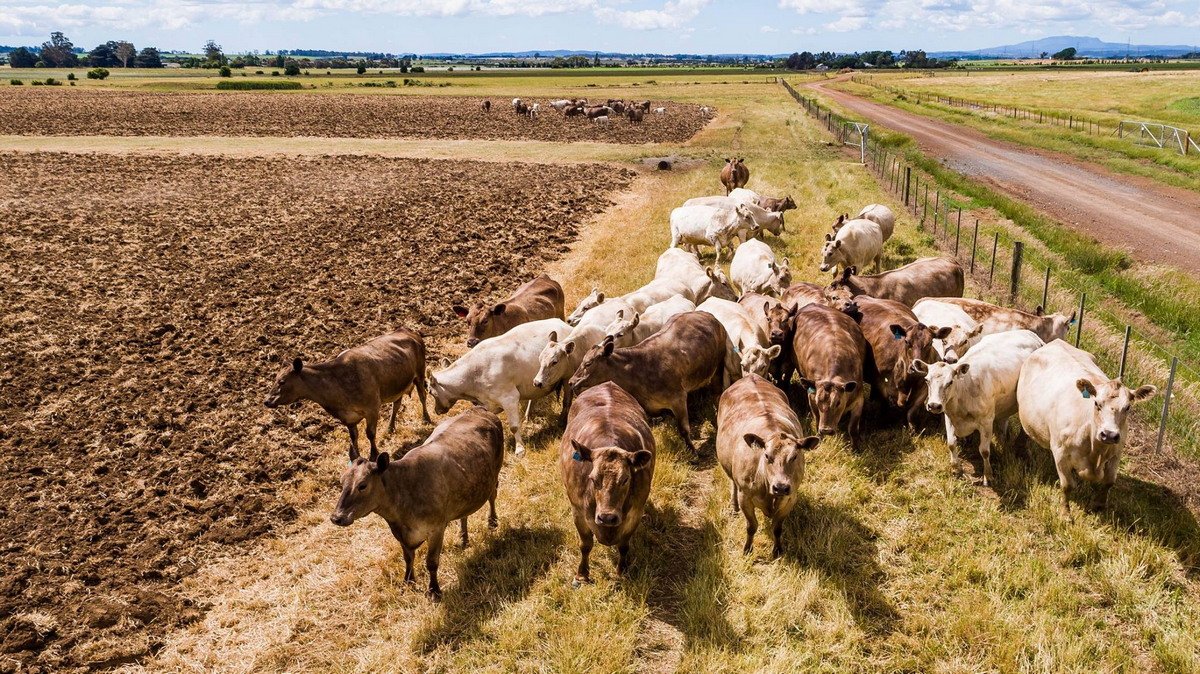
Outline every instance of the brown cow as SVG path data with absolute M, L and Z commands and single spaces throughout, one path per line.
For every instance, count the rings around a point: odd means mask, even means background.
M 780 298 L 783 305 L 789 309 L 797 310 L 809 304 L 815 303 L 820 304 L 828 304 L 828 299 L 825 287 L 816 284 L 804 282 L 797 282 L 786 289 Z
M 738 300 L 740 304 L 746 307 L 768 338 L 770 345 L 781 345 L 781 354 L 771 361 L 771 374 L 777 383 L 784 385 L 790 381 L 795 365 L 792 350 L 792 339 L 797 308 L 789 308 L 779 299 L 756 293 L 748 293 Z
M 615 111 L 611 108 L 607 106 L 586 106 L 582 109 L 585 115 L 588 119 L 594 119 L 603 116 L 609 116 L 613 115 Z
M 757 198 L 756 203 L 759 207 L 772 212 L 781 212 L 798 208 L 791 195 L 783 198 L 778 198 L 761 195 Z
M 429 575 L 428 595 L 436 601 L 442 597 L 437 575 L 445 528 L 454 520 L 460 520 L 461 541 L 464 548 L 468 543 L 467 517 L 487 503 L 489 507 L 488 528 L 497 527 L 495 504 L 499 475 L 503 461 L 503 431 L 499 418 L 482 407 L 476 407 L 441 422 L 424 442 L 393 461 L 386 452 L 371 460 L 356 458 L 341 476 L 342 493 L 329 519 L 338 526 L 347 526 L 372 513 L 380 514 L 402 547 L 405 563 L 405 582 L 414 583 L 413 561 L 416 549 L 428 540 L 426 564 Z
M 743 551 L 749 554 L 758 525 L 756 508 L 771 519 L 774 540 L 773 557 L 782 555 L 782 524 L 798 499 L 798 487 L 804 476 L 805 462 L 804 450 L 816 447 L 820 441 L 816 436 L 805 437 L 798 418 L 782 391 L 758 375 L 748 374 L 728 388 L 720 397 L 717 421 L 718 432 L 716 446 L 718 461 L 732 482 L 732 506 L 735 511 L 740 509 L 746 520 L 746 540 Z
M 571 106 L 564 109 L 563 113 L 565 117 L 572 117 L 582 115 L 584 114 L 584 107 L 579 105 Z
M 1011 330 L 1025 329 L 1034 332 L 1047 344 L 1059 339 L 1065 339 L 1076 319 L 1075 310 L 1069 316 L 1062 314 L 1046 314 L 1040 305 L 1031 313 L 1012 308 L 1002 307 L 983 301 L 959 297 L 937 297 L 938 301 L 958 306 L 981 326 L 983 336 Z
M 923 325 L 908 306 L 898 302 L 861 296 L 853 300 L 853 304 L 862 316 L 860 326 L 871 352 L 868 362 L 873 363 L 866 374 L 871 381 L 873 398 L 877 393 L 891 404 L 907 411 L 907 422 L 911 428 L 927 394 L 924 375 L 911 371 L 913 361 L 934 362 L 937 354 L 933 346 L 933 339 L 943 339 L 949 335 L 951 328 Z
M 456 304 L 451 308 L 457 316 L 466 320 L 468 327 L 467 346 L 472 348 L 484 339 L 501 335 L 517 325 L 538 320 L 554 318 L 564 319 L 565 310 L 565 296 L 561 285 L 544 274 L 522 285 L 508 298 L 499 303 L 490 306 L 477 300 L 470 308 Z
M 749 169 L 745 166 L 743 158 L 726 158 L 726 164 L 722 170 L 720 176 L 722 184 L 726 187 L 726 196 L 734 189 L 743 187 L 747 184 L 749 176 Z
M 649 112 L 651 108 L 651 101 L 647 100 L 639 101 L 630 103 L 634 107 L 640 108 L 644 112 Z
M 490 100 L 484 100 L 481 104 L 482 110 L 486 113 L 490 113 L 491 108 L 491 104 Z
M 661 330 L 638 345 L 616 350 L 612 337 L 607 337 L 588 351 L 569 383 L 574 394 L 607 381 L 613 381 L 635 397 L 649 415 L 670 412 L 676 419 L 680 435 L 689 449 L 699 455 L 691 439 L 687 405 L 687 394 L 703 387 L 715 380 L 719 384 L 723 379 L 727 339 L 726 330 L 713 315 L 703 312 L 687 312 L 673 316 Z
M 605 382 L 582 393 L 571 406 L 566 429 L 561 441 L 558 462 L 561 477 L 571 505 L 580 542 L 581 559 L 575 579 L 576 584 L 590 582 L 589 558 L 594 538 L 604 545 L 617 547 L 619 555 L 617 570 L 622 575 L 629 566 L 629 542 L 640 523 L 650 490 L 654 472 L 655 442 L 645 413 L 633 397 L 613 382 Z
M 857 267 L 844 268 L 826 289 L 830 299 L 844 301 L 863 294 L 880 299 L 891 299 L 911 307 L 919 300 L 928 297 L 961 297 L 964 289 L 964 274 L 961 264 L 955 258 L 939 257 L 935 258 L 922 258 L 899 268 L 873 275 L 857 275 Z
M 425 347 L 423 339 L 417 332 L 403 328 L 346 350 L 327 362 L 305 365 L 299 357 L 277 376 L 264 402 L 271 409 L 303 400 L 312 400 L 345 425 L 350 435 L 350 456 L 352 460 L 359 457 L 358 436 L 358 423 L 365 419 L 372 460 L 377 454 L 376 432 L 381 404 L 393 403 L 388 432 L 392 434 L 403 397 L 416 388 L 425 422 L 431 422 L 426 408 Z
M 852 446 L 856 443 L 865 400 L 863 393 L 863 370 L 867 355 L 866 341 L 857 322 L 846 314 L 819 304 L 810 304 L 797 311 L 793 342 L 793 349 L 801 384 L 808 393 L 809 407 L 817 417 L 819 435 L 829 435 L 835 433 L 843 416 L 849 412 L 848 431 Z
M 631 107 L 626 110 L 627 116 L 631 124 L 634 123 L 639 123 L 643 122 L 644 116 L 644 112 L 641 108 Z

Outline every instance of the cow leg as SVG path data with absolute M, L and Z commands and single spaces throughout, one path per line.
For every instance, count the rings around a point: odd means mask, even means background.
M 498 526 L 498 519 L 495 505 L 496 495 L 496 491 L 494 488 L 488 502 L 489 506 L 488 527 L 495 530 Z
M 407 584 L 415 584 L 415 574 L 413 570 L 413 565 L 415 554 L 415 549 L 401 541 L 401 545 L 405 564 L 405 569 L 404 582 Z
M 687 409 L 686 394 L 682 399 L 674 402 L 671 412 L 676 419 L 679 432 L 686 446 L 698 457 L 699 453 L 690 436 L 690 424 Z
M 860 395 L 855 405 L 851 408 L 848 429 L 852 448 L 857 447 L 861 424 L 861 420 L 865 405 L 865 398 Z
M 1055 446 L 1052 442 L 1052 453 L 1055 458 L 1055 465 L 1059 478 L 1062 491 L 1064 512 L 1070 515 L 1069 497 L 1069 493 L 1074 486 L 1075 480 L 1070 466 L 1067 462 L 1065 449 L 1060 446 Z
M 582 519 L 582 513 L 577 513 L 574 518 L 576 527 L 580 538 L 580 548 L 581 560 L 573 584 L 577 586 L 582 584 L 591 582 L 590 575 L 589 558 L 594 542 L 594 537 L 592 531 Z
M 1106 463 L 1102 480 L 1089 506 L 1089 510 L 1093 512 L 1098 512 L 1104 510 L 1107 506 L 1109 494 L 1115 482 L 1119 466 L 1119 458 L 1112 458 Z
M 750 553 L 752 548 L 753 539 L 758 527 L 758 523 L 754 506 L 746 500 L 742 499 L 741 509 L 746 521 L 746 539 L 743 550 L 744 555 Z
M 426 567 L 429 574 L 429 588 L 427 594 L 435 602 L 440 601 L 442 596 L 437 576 L 439 565 L 441 551 L 443 543 L 444 529 L 439 529 L 428 538 L 428 544 L 426 560 Z M 465 525 L 465 517 L 463 521 Z
M 774 544 L 772 555 L 775 558 L 779 558 L 783 553 L 782 541 L 783 525 L 784 517 L 773 517 L 772 524 Z
M 574 395 L 571 388 L 568 386 L 563 386 L 562 403 L 561 411 L 559 417 L 559 425 L 565 429 L 571 405 Z
M 394 434 L 396 418 L 402 406 L 402 397 L 395 400 L 392 404 L 392 409 L 389 422 L 388 433 L 389 435 Z
M 906 416 L 906 422 L 910 432 L 917 432 L 916 421 L 924 407 L 928 392 L 926 388 L 922 388 L 920 393 L 910 398 L 909 405 Z
M 618 545 L 618 564 L 617 569 L 618 575 L 623 575 L 627 572 L 629 565 L 629 557 L 630 545 L 629 540 L 630 536 L 621 541 Z
M 979 431 L 980 435 L 979 450 L 984 466 L 984 473 L 983 486 L 988 486 L 993 480 L 992 468 L 990 458 L 994 435 L 993 424 L 994 426 L 994 419 L 990 418 L 980 420 Z
M 349 433 L 350 445 L 349 458 L 352 461 L 360 457 L 360 454 L 358 442 L 358 427 L 357 423 L 345 423 L 346 426 Z
M 735 513 L 740 510 L 739 497 L 739 492 L 737 484 L 731 480 L 731 498 L 732 508 Z
M 514 437 L 514 443 L 515 453 L 519 456 L 524 454 L 525 448 L 521 436 L 521 418 L 519 406 L 520 399 L 518 393 L 515 389 L 507 396 L 501 400 L 501 404 L 505 413 L 509 428 Z
M 950 462 L 953 474 L 957 475 L 961 475 L 961 467 L 957 449 L 957 437 L 955 428 L 948 414 L 943 413 L 946 435 L 946 440 L 949 448 Z
M 467 517 L 460 518 L 461 541 L 462 547 L 465 548 L 469 546 L 468 527 Z
M 431 419 L 428 413 L 426 403 L 427 390 L 425 380 L 419 377 L 416 380 L 415 386 L 421 407 L 423 420 L 427 423 L 431 423 Z
M 378 456 L 378 448 L 376 438 L 376 434 L 379 417 L 378 409 L 376 406 L 366 417 L 366 434 L 370 447 L 370 453 L 369 457 L 371 461 L 375 461 Z

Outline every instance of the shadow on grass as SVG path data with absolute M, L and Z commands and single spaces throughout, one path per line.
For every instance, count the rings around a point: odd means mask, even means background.
M 1189 578 L 1195 579 L 1200 578 L 1200 528 L 1193 514 L 1175 492 L 1165 486 L 1122 474 L 1120 474 L 1109 496 L 1108 510 L 1100 516 L 1115 528 L 1134 534 L 1147 537 L 1175 551 Z
M 801 499 L 784 524 L 784 559 L 804 567 L 818 570 L 841 591 L 858 626 L 868 634 L 882 636 L 893 632 L 900 616 L 879 589 L 887 577 L 877 562 L 876 533 L 843 510 L 818 501 Z
M 456 566 L 458 584 L 444 586 L 440 618 L 416 636 L 415 642 L 420 652 L 428 654 L 445 643 L 455 647 L 482 637 L 479 626 L 493 617 L 502 606 L 521 599 L 527 595 L 533 586 L 556 562 L 563 543 L 563 533 L 559 530 L 546 527 L 521 527 L 506 529 L 495 535 L 476 538 L 471 553 Z M 453 523 L 447 533 L 447 544 L 457 538 L 449 534 L 458 531 Z

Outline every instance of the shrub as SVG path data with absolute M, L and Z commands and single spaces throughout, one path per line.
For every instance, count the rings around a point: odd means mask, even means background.
M 72 82 L 76 80 L 76 75 L 72 72 L 68 74 L 67 79 Z
M 11 79 L 10 81 L 10 85 L 15 86 L 20 86 L 24 84 L 24 81 L 19 79 Z
M 420 66 L 414 66 L 409 70 L 413 73 L 424 73 L 425 71 L 424 67 Z
M 274 70 L 271 72 L 271 76 L 279 76 L 280 74 L 280 72 L 276 70 Z
M 220 90 L 270 90 L 301 89 L 303 85 L 301 83 L 292 81 L 284 81 L 228 80 L 228 81 L 218 81 L 216 88 Z
M 44 82 L 45 85 L 50 86 L 61 86 L 61 82 L 52 77 L 47 77 Z
M 264 73 L 264 71 L 260 70 L 256 70 L 255 73 L 257 75 L 263 75 Z
M 359 75 L 365 74 L 366 70 L 366 69 L 365 65 L 364 65 L 359 64 L 356 70 Z
M 219 70 L 219 75 L 222 77 L 231 77 L 232 73 L 230 66 L 221 66 Z
M 294 63 L 286 65 L 284 72 L 286 76 L 297 76 L 301 73 L 299 67 Z
M 34 86 L 42 86 L 43 82 L 39 80 L 32 80 L 31 84 Z
M 87 72 L 88 79 L 103 80 L 108 77 L 110 73 L 107 69 L 103 68 L 96 68 Z

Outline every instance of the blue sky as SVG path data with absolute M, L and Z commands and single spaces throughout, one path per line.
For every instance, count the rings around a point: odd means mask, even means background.
M 409 53 L 577 49 L 630 52 L 695 53 L 786 53 L 805 50 L 846 52 L 879 49 L 969 50 L 1056 35 L 1082 35 L 1138 44 L 1195 44 L 1200 42 L 1200 0 L 779 0 L 735 2 L 731 0 L 239 0 L 116 0 L 102 3 L 87 0 L 0 0 L 0 44 L 40 44 L 52 30 L 62 30 L 76 45 L 88 48 L 107 40 L 125 39 L 139 46 L 196 50 L 211 37 L 229 52 L 302 48 Z

